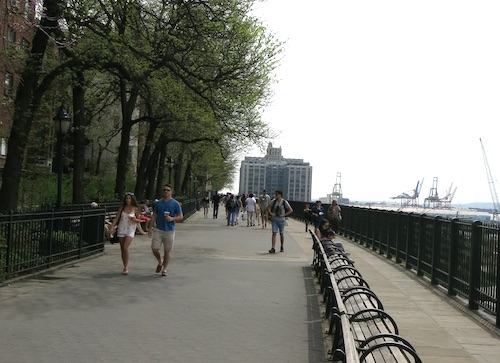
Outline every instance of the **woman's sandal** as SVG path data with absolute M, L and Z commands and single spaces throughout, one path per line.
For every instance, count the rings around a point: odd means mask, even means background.
M 128 275 L 128 270 L 125 270 L 125 269 L 120 273 L 123 275 Z
M 168 275 L 166 270 L 163 270 L 161 274 L 161 276 L 167 276 Z

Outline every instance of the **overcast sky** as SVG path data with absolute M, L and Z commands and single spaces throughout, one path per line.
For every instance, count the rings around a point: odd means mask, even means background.
M 272 104 L 262 116 L 281 135 L 273 141 L 273 146 L 281 146 L 284 158 L 301 158 L 313 166 L 312 198 L 316 199 L 332 192 L 337 172 L 341 173 L 341 185 L 344 196 L 353 200 L 382 201 L 413 189 L 418 181 L 424 179 L 420 202 L 429 195 L 434 176 L 438 178 L 437 188 L 440 198 L 448 190 L 457 188 L 453 203 L 488 202 L 492 200 L 479 137 L 483 142 L 496 187 L 500 192 L 500 144 L 499 140 L 500 96 L 500 1 L 399 1 L 268 0 L 256 5 L 254 13 L 277 38 L 286 42 L 283 60 L 276 73 L 278 79 Z M 264 156 L 260 151 L 254 150 L 246 156 Z

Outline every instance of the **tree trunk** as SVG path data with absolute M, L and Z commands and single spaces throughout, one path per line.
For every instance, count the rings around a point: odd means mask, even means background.
M 154 199 L 158 198 L 162 196 L 162 194 L 155 194 L 155 181 L 159 155 L 159 150 L 156 146 L 149 159 L 148 164 L 147 171 L 145 175 L 147 176 L 147 182 L 146 195 L 148 199 Z
M 124 195 L 126 185 L 125 185 L 128 168 L 128 159 L 129 145 L 131 133 L 131 129 L 133 124 L 132 116 L 136 106 L 136 102 L 139 96 L 140 84 L 135 83 L 129 93 L 125 80 L 121 80 L 121 92 L 122 114 L 122 120 L 121 139 L 117 162 L 117 171 L 115 185 L 115 196 L 119 198 Z
M 184 186 L 181 182 L 182 171 L 183 165 L 183 155 L 179 154 L 176 162 L 174 165 L 174 184 L 176 189 L 175 190 L 176 194 L 181 194 L 186 195 L 185 191 Z
M 156 191 L 157 195 L 163 195 L 163 185 L 166 184 L 166 180 L 164 180 L 165 176 L 165 167 L 167 148 L 168 143 L 167 142 L 163 142 L 161 143 L 160 154 L 158 164 L 158 169 L 157 182 Z
M 143 199 L 144 194 L 147 198 L 151 198 L 146 189 L 147 188 L 148 172 L 148 163 L 151 156 L 151 147 L 154 141 L 154 135 L 156 131 L 158 124 L 155 122 L 150 122 L 148 132 L 146 139 L 144 148 L 141 157 L 138 168 L 138 175 L 135 189 L 135 193 L 138 198 Z M 156 170 L 153 170 L 153 176 L 156 172 Z
M 86 127 L 84 107 L 84 101 L 85 91 L 83 87 L 83 74 L 80 72 L 77 73 L 77 85 L 73 87 L 73 119 L 74 151 L 73 159 L 74 157 L 73 176 L 73 203 L 80 204 L 85 202 L 84 182 L 85 164 L 85 154 L 86 140 L 85 131 Z

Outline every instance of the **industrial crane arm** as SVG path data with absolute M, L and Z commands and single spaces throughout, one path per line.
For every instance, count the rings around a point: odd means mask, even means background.
M 483 156 L 484 161 L 487 175 L 488 182 L 493 203 L 494 211 L 494 219 L 497 220 L 498 214 L 500 209 L 500 205 L 497 194 L 494 182 L 489 165 L 484 147 L 481 138 L 480 139 L 480 140 Z

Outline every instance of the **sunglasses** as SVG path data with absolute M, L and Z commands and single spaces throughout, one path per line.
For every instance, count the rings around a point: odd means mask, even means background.
M 171 189 L 165 189 L 167 188 L 163 189 L 163 191 L 171 191 Z
M 134 193 L 130 192 L 126 192 L 126 194 L 124 195 L 130 196 L 134 196 Z

